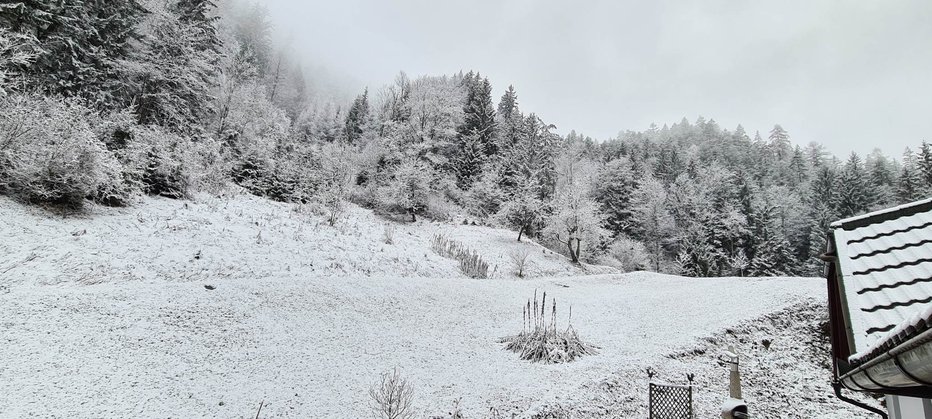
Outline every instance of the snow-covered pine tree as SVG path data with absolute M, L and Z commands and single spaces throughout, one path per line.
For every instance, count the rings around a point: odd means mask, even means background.
M 362 94 L 356 97 L 346 114 L 345 125 L 345 138 L 351 145 L 363 136 L 364 131 L 364 127 L 369 116 L 368 88 L 366 88 Z
M 498 144 L 494 141 L 495 127 L 495 109 L 492 103 L 491 94 L 491 86 L 487 78 L 482 78 L 478 73 L 468 72 L 463 79 L 463 84 L 466 91 L 466 98 L 463 108 L 463 123 L 457 128 L 459 149 L 458 154 L 452 163 L 460 187 L 467 190 L 479 173 L 488 158 L 498 153 Z
M 797 261 L 793 257 L 789 244 L 784 238 L 774 235 L 766 239 L 758 249 L 755 256 L 750 262 L 748 269 L 749 276 L 757 276 L 764 277 L 794 275 Z
M 838 215 L 843 218 L 849 217 L 867 212 L 871 208 L 872 202 L 872 198 L 866 173 L 865 173 L 861 159 L 856 153 L 852 152 L 842 169 L 837 186 L 838 193 Z
M 877 209 L 887 207 L 893 205 L 895 201 L 895 185 L 896 175 L 893 164 L 883 154 L 879 149 L 876 149 L 867 156 L 866 165 L 866 169 L 868 173 L 867 179 L 869 184 L 868 191 L 873 209 Z
M 180 133 L 198 132 L 208 120 L 210 110 L 211 92 L 217 82 L 219 55 L 211 43 L 218 43 L 216 32 L 209 29 L 213 27 L 213 20 L 204 16 L 203 21 L 197 21 L 201 13 L 196 7 L 208 7 L 209 3 L 200 6 L 188 5 L 184 12 L 193 14 L 187 17 L 170 8 L 160 8 L 153 6 L 142 23 L 140 33 L 142 37 L 139 42 L 134 42 L 134 49 L 127 58 L 119 60 L 118 72 L 121 76 L 113 83 L 122 86 L 118 89 L 123 92 L 123 106 L 134 107 L 140 123 L 161 125 Z
M 117 62 L 129 56 L 131 40 L 139 39 L 138 24 L 147 12 L 138 1 L 73 0 L 66 2 L 29 1 L 3 4 L 0 8 L 0 27 L 7 28 L 13 32 L 26 34 L 35 39 L 39 48 L 37 56 L 29 65 L 23 66 L 22 71 L 33 89 L 43 92 L 68 96 L 79 96 L 104 109 L 113 109 L 119 101 L 121 92 L 113 86 L 121 81 L 116 73 Z
M 779 124 L 775 124 L 769 135 L 769 145 L 779 160 L 783 160 L 788 157 L 791 150 L 791 143 L 789 139 L 789 135 L 785 129 Z
M 919 152 L 917 164 L 924 184 L 923 186 L 928 189 L 932 189 L 932 144 L 923 141 Z
M 180 21 L 197 29 L 200 39 L 197 48 L 203 50 L 210 50 L 217 54 L 220 53 L 221 42 L 217 27 L 221 18 L 215 14 L 217 6 L 213 0 L 176 0 L 169 8 L 178 16 Z
M 606 216 L 606 228 L 611 231 L 613 236 L 629 232 L 632 216 L 631 197 L 637 187 L 636 177 L 627 158 L 622 157 L 611 161 L 600 169 L 594 192 L 595 199 L 602 205 L 602 209 Z
M 896 195 L 898 203 L 902 204 L 912 202 L 921 198 L 926 195 L 922 173 L 918 165 L 916 154 L 907 148 L 903 154 L 901 169 L 896 181 Z

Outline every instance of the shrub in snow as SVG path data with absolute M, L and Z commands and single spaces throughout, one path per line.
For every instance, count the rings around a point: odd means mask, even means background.
M 456 205 L 442 197 L 432 194 L 428 198 L 426 207 L 423 215 L 430 219 L 438 221 L 448 221 L 452 220 L 453 215 L 455 212 Z
M 379 381 L 374 384 L 370 387 L 369 394 L 371 399 L 370 404 L 373 413 L 377 418 L 384 419 L 410 419 L 415 417 L 415 412 L 413 406 L 413 401 L 414 393 L 412 385 L 401 377 L 397 369 L 390 373 L 382 373 Z
M 452 240 L 440 234 L 435 234 L 431 240 L 431 248 L 439 255 L 459 261 L 461 271 L 468 276 L 472 278 L 484 279 L 489 278 L 489 265 L 481 257 L 477 252 L 471 250 L 461 243 Z
M 396 168 L 393 181 L 390 186 L 389 198 L 391 199 L 390 206 L 395 206 L 407 212 L 411 217 L 412 221 L 416 221 L 416 215 L 422 212 L 427 207 L 430 194 L 430 180 L 431 176 L 429 167 L 412 159 L 407 159 Z
M 74 101 L 23 95 L 11 95 L 0 99 L 0 107 L 4 110 L 0 115 L 0 191 L 16 195 L 30 202 L 49 204 L 62 207 L 80 208 L 87 197 L 107 203 L 113 198 L 122 202 L 129 193 L 123 187 L 120 164 L 98 139 L 88 122 L 92 114 L 90 110 Z
M 508 255 L 512 262 L 515 275 L 522 278 L 525 276 L 528 263 L 529 251 L 523 248 L 521 249 L 512 250 Z
M 144 192 L 151 195 L 157 195 L 175 198 L 182 198 L 189 197 L 193 182 L 194 157 L 191 153 L 191 146 L 190 141 L 175 134 L 167 132 L 160 127 L 136 127 L 132 132 L 133 144 L 139 155 L 133 162 L 126 162 L 127 165 L 134 163 L 138 165 Z
M 523 308 L 523 331 L 516 335 L 503 338 L 501 342 L 506 344 L 505 349 L 519 354 L 521 359 L 534 362 L 555 363 L 570 362 L 582 356 L 596 354 L 598 348 L 581 340 L 571 323 L 572 307 L 570 310 L 566 329 L 558 329 L 556 323 L 557 307 L 554 299 L 549 314 L 547 308 L 546 292 L 544 292 L 541 301 L 537 300 L 536 290 L 533 300 L 529 300 Z
M 738 249 L 733 256 L 729 258 L 729 264 L 732 268 L 735 274 L 741 277 L 745 275 L 746 270 L 748 267 L 750 262 L 745 253 L 743 249 Z
M 103 116 L 94 120 L 94 128 L 98 137 L 123 165 L 123 180 L 127 187 L 152 195 L 157 195 L 175 198 L 189 198 L 195 189 L 215 191 L 225 185 L 227 168 L 223 161 L 219 142 L 207 137 L 192 138 L 176 134 L 158 126 L 144 126 L 136 125 L 134 116 L 129 110 Z
M 609 248 L 608 254 L 611 259 L 612 264 L 623 271 L 628 272 L 649 269 L 651 266 L 651 261 L 649 253 L 643 243 L 625 236 L 618 236 Z
M 500 186 L 497 176 L 494 172 L 487 171 L 483 173 L 482 177 L 477 181 L 473 183 L 465 195 L 465 206 L 468 212 L 475 217 L 486 218 L 493 216 L 500 211 L 502 204 L 506 201 L 506 197 Z
M 290 121 L 285 112 L 277 107 L 270 101 L 265 87 L 256 83 L 247 83 L 239 85 L 232 85 L 228 91 L 224 91 L 219 99 L 221 103 L 218 109 L 217 133 L 223 140 L 233 161 L 232 168 L 233 180 L 254 194 L 283 201 L 289 200 L 294 188 L 295 174 L 301 170 L 301 165 L 282 157 L 288 155 L 293 151 L 283 148 L 289 133 Z
M 332 227 L 345 210 L 345 202 L 348 198 L 353 175 L 350 153 L 345 147 L 335 144 L 327 144 L 322 147 L 317 154 L 317 165 L 314 175 L 318 191 L 316 199 L 326 210 L 329 223 Z

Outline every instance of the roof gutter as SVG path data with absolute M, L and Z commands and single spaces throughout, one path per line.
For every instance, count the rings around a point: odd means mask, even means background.
M 875 357 L 840 377 L 838 381 L 847 388 L 855 391 L 859 391 L 927 398 L 932 398 L 932 339 L 932 329 L 929 329 L 909 340 Z

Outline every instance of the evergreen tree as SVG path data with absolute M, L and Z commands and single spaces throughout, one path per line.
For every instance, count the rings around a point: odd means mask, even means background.
M 482 78 L 478 73 L 471 78 L 466 78 L 467 98 L 464 108 L 464 122 L 460 129 L 460 134 L 471 134 L 476 135 L 483 146 L 483 151 L 488 157 L 497 153 L 497 146 L 493 140 L 496 110 L 491 100 L 491 84 L 487 78 Z
M 177 14 L 181 22 L 196 29 L 199 41 L 196 47 L 201 50 L 208 50 L 218 54 L 220 53 L 221 43 L 217 27 L 220 17 L 212 14 L 217 7 L 213 0 L 177 0 L 171 7 L 172 11 Z
M 134 107 L 140 123 L 163 125 L 177 132 L 188 133 L 200 131 L 207 122 L 210 112 L 211 93 L 217 81 L 219 56 L 210 42 L 218 42 L 215 32 L 209 32 L 208 28 L 213 28 L 213 19 L 205 17 L 199 22 L 194 20 L 207 11 L 195 9 L 181 10 L 192 15 L 179 15 L 175 8 L 163 9 L 154 8 L 146 17 L 141 39 L 127 58 L 120 60 L 117 71 L 121 76 L 112 83 L 119 85 L 123 97 L 121 106 Z M 207 7 L 209 3 L 201 5 Z
M 521 113 L 518 106 L 518 98 L 513 86 L 509 86 L 501 98 L 497 108 L 497 114 L 496 135 L 498 143 L 498 149 L 503 151 L 507 150 L 520 140 L 523 134 L 524 117 Z
M 889 160 L 883 155 L 879 149 L 875 149 L 867 158 L 868 184 L 868 194 L 873 206 L 880 208 L 892 205 L 895 201 L 895 187 L 896 175 L 893 166 Z
M 481 169 L 483 164 L 487 158 L 498 153 L 498 146 L 493 138 L 495 131 L 495 109 L 492 104 L 491 93 L 491 86 L 487 78 L 483 78 L 477 73 L 470 72 L 464 76 L 463 83 L 466 93 L 466 99 L 463 109 L 464 121 L 458 128 L 458 138 L 460 146 L 459 154 L 455 164 L 459 183 L 462 188 L 467 189 Z
M 747 134 L 744 127 L 740 124 L 738 124 L 735 130 L 734 135 L 734 136 L 740 140 L 745 141 L 750 141 L 750 139 Z
M 626 158 L 619 158 L 608 163 L 601 169 L 597 178 L 594 194 L 596 201 L 601 204 L 603 212 L 606 216 L 606 228 L 615 236 L 627 232 L 631 226 L 631 197 L 637 186 L 635 174 L 631 169 L 630 164 Z
M 924 184 L 923 188 L 932 188 L 932 144 L 923 141 L 919 152 L 919 156 L 917 164 Z
M 355 143 L 363 135 L 364 127 L 369 116 L 368 88 L 366 88 L 362 94 L 357 96 L 347 113 L 345 121 L 345 137 L 350 144 Z
M 239 9 L 234 17 L 233 32 L 239 47 L 238 53 L 242 59 L 257 70 L 259 77 L 263 78 L 269 73 L 273 50 L 271 37 L 272 25 L 268 15 L 268 11 L 265 6 L 257 2 L 251 4 L 244 9 Z
M 784 160 L 788 155 L 791 148 L 791 145 L 787 131 L 780 125 L 776 124 L 770 132 L 769 139 L 769 145 L 776 155 L 779 160 Z
M 870 208 L 872 204 L 869 192 L 869 186 L 860 158 L 856 153 L 852 153 L 843 168 L 837 185 L 838 193 L 838 213 L 840 217 L 845 218 L 867 212 Z
M 789 244 L 783 237 L 772 236 L 763 242 L 755 256 L 750 262 L 748 269 L 749 276 L 769 277 L 791 275 L 795 275 L 794 268 L 796 261 L 792 255 Z
M 138 1 L 78 0 L 64 2 L 34 1 L 13 2 L 0 8 L 0 26 L 34 38 L 39 48 L 37 56 L 21 70 L 33 88 L 47 93 L 68 96 L 80 96 L 105 109 L 112 109 L 120 100 L 120 92 L 117 88 L 121 83 L 117 71 L 117 62 L 129 56 L 131 40 L 139 40 L 138 24 L 147 12 Z
M 789 178 L 790 180 L 789 185 L 794 189 L 798 188 L 808 180 L 807 178 L 808 170 L 803 152 L 798 145 L 794 149 L 789 165 Z
M 924 190 L 924 181 L 918 164 L 916 155 L 908 148 L 904 151 L 901 170 L 897 179 L 896 197 L 900 204 L 908 203 L 920 199 L 925 195 Z

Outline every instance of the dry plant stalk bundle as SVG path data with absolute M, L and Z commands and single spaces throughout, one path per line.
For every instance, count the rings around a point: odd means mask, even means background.
M 571 324 L 572 306 L 569 310 L 567 328 L 558 330 L 556 319 L 557 313 L 557 306 L 555 300 L 551 299 L 550 312 L 547 316 L 547 296 L 545 291 L 538 302 L 536 289 L 533 297 L 523 307 L 523 323 L 521 333 L 503 338 L 500 342 L 505 343 L 505 349 L 519 354 L 521 359 L 534 362 L 555 363 L 570 362 L 584 355 L 592 355 L 597 353 L 598 347 L 582 341 Z
M 440 234 L 434 234 L 431 240 L 431 248 L 439 255 L 459 261 L 461 271 L 468 276 L 472 278 L 485 279 L 489 278 L 489 265 L 481 257 L 477 252 L 471 250 L 461 243 L 450 239 Z

